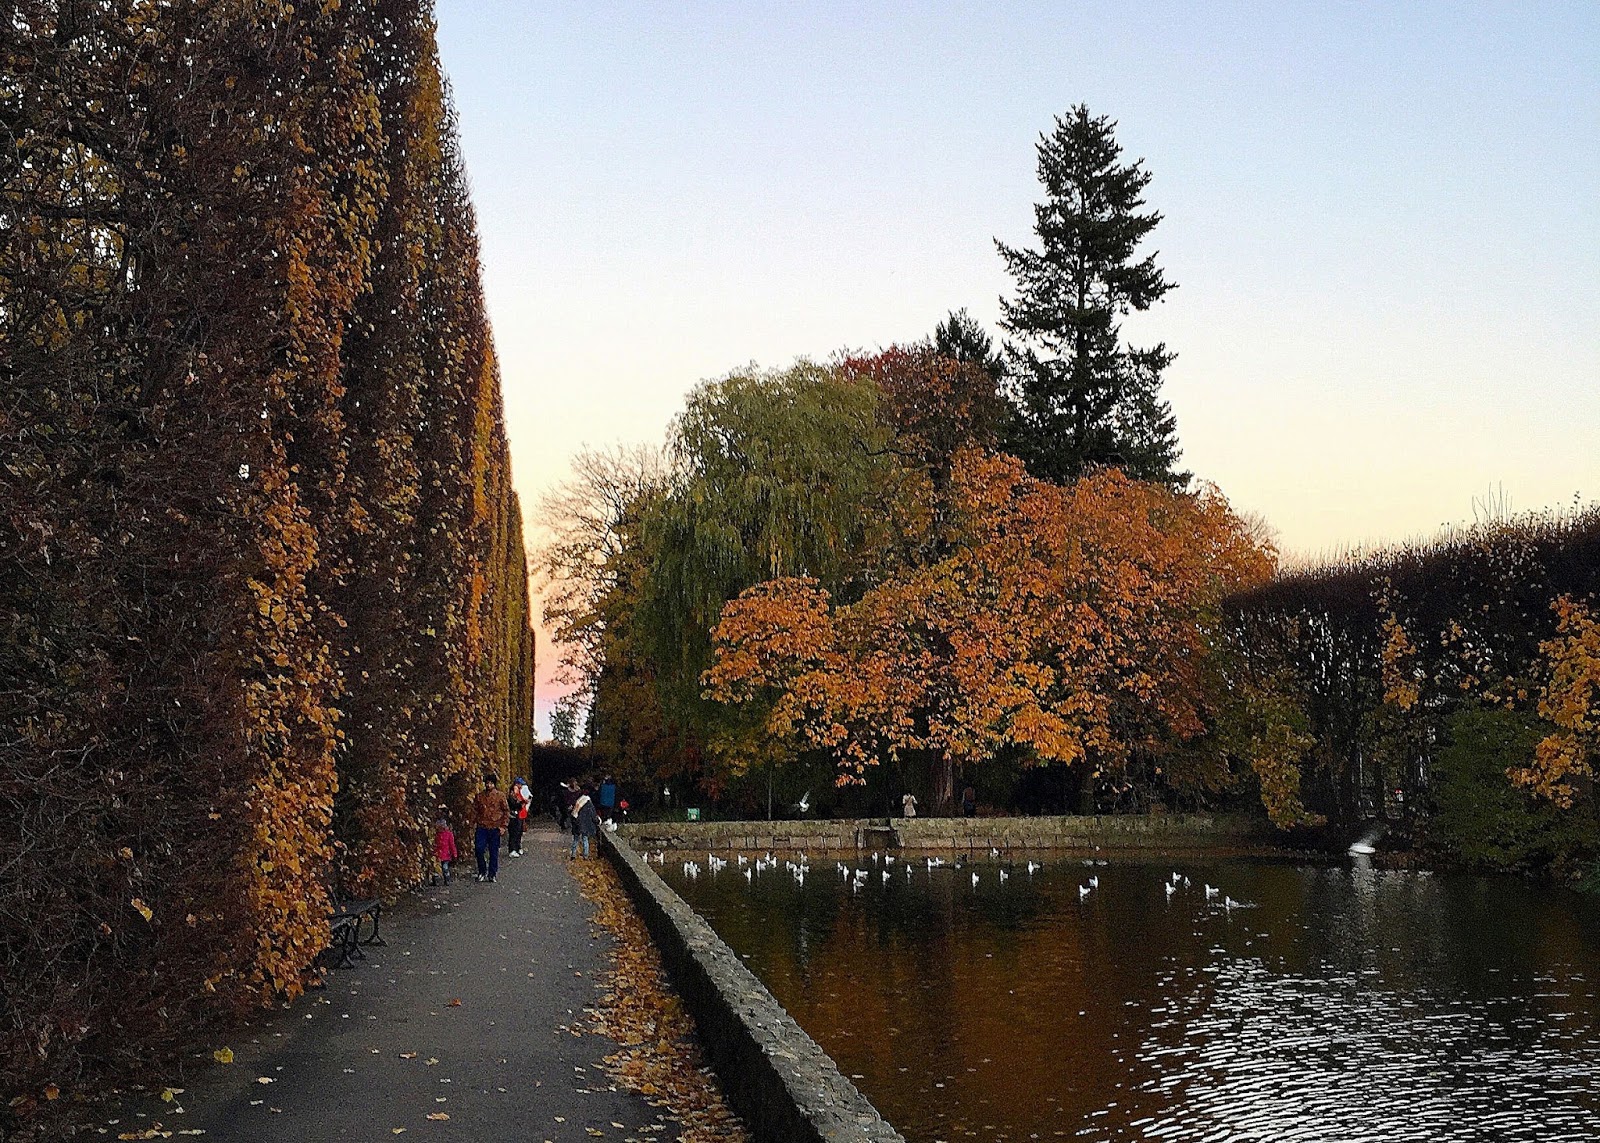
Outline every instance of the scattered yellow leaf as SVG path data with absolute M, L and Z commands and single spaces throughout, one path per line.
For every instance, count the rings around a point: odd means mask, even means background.
M 446 1121 L 450 1119 L 449 1114 L 444 1112 L 437 1112 L 433 1113 L 429 1113 L 426 1118 L 433 1121 Z
M 227 1047 L 223 1047 L 214 1051 L 213 1057 L 216 1062 L 222 1064 L 231 1064 L 234 1060 L 234 1054 L 231 1048 Z
M 147 922 L 151 920 L 153 916 L 153 910 L 140 898 L 136 897 L 131 900 L 130 904 Z
M 58 1086 L 52 1083 L 45 1086 L 43 1093 L 47 1100 L 53 1101 L 59 1098 L 60 1094 L 60 1090 Z

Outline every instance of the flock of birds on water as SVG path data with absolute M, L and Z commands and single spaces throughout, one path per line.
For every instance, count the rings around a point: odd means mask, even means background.
M 868 862 L 854 868 L 843 861 L 835 861 L 835 871 L 855 894 L 876 875 L 885 886 L 894 878 L 898 869 L 910 880 L 920 866 L 930 875 L 939 870 L 966 871 L 967 858 L 928 857 L 909 860 L 873 851 Z M 800 852 L 798 860 L 778 859 L 771 851 L 752 859 L 740 853 L 733 863 L 708 852 L 704 864 L 697 860 L 683 860 L 681 869 L 685 878 L 696 881 L 703 872 L 714 877 L 732 864 L 752 886 L 757 876 L 780 867 L 802 888 L 813 869 L 805 852 Z M 1023 872 L 1029 879 L 1045 868 L 1044 862 L 1030 859 L 1023 863 L 999 864 L 995 871 L 998 882 L 1004 885 L 1014 872 Z M 1202 882 L 1201 890 L 1205 901 L 1218 901 L 1225 911 L 1254 907 L 1249 903 L 1235 900 L 1220 889 Z M 1191 878 L 1178 871 L 1173 871 L 1163 884 L 1166 899 L 1170 902 L 1177 894 L 1192 889 Z M 1077 887 L 1078 901 L 1087 902 L 1100 886 L 1099 874 L 1092 872 Z M 644 854 L 644 860 L 664 867 L 667 860 L 666 851 Z M 1082 858 L 1080 864 L 1091 869 L 1109 864 L 1105 859 Z M 971 885 L 975 890 L 982 882 L 982 871 L 970 871 Z M 991 860 L 1000 861 L 1000 849 L 990 849 Z

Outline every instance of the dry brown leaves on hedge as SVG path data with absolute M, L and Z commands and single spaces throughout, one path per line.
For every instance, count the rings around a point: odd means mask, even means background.
M 699 1049 L 693 1020 L 666 980 L 657 951 L 612 867 L 603 860 L 578 860 L 569 865 L 584 894 L 596 907 L 595 921 L 614 938 L 605 990 L 597 1009 L 593 1030 L 619 1043 L 619 1050 L 605 1058 L 606 1073 L 621 1086 L 640 1093 L 654 1106 L 673 1114 L 683 1125 L 682 1143 L 749 1143 L 750 1136 L 726 1102 Z

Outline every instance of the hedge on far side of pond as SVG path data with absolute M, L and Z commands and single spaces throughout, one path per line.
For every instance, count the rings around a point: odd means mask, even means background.
M 1289 699 L 1303 728 L 1302 789 L 1307 805 L 1338 823 L 1383 815 L 1403 823 L 1442 856 L 1479 868 L 1577 870 L 1600 852 L 1590 766 L 1597 747 L 1595 720 L 1600 708 L 1600 506 L 1488 522 L 1432 540 L 1344 558 L 1288 573 L 1229 602 L 1227 634 L 1243 670 Z

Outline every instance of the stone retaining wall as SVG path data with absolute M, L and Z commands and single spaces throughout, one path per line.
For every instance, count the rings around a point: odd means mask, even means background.
M 1271 843 L 1256 819 L 1204 814 L 1157 814 L 1084 816 L 939 818 L 935 817 L 817 821 L 655 822 L 628 823 L 619 832 L 639 849 L 711 850 L 791 850 L 910 849 L 971 851 L 1067 848 L 1141 848 L 1184 849 Z
M 891 1127 L 712 929 L 639 857 L 626 840 L 602 831 L 600 844 L 627 887 L 660 952 L 671 981 L 697 1021 L 702 1042 L 732 1104 L 760 1143 L 904 1143 L 903 1137 Z M 695 823 L 700 829 L 718 823 Z

